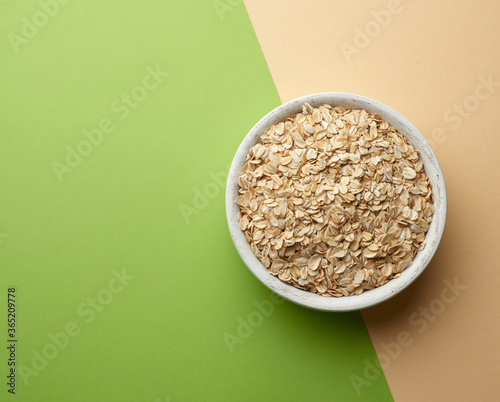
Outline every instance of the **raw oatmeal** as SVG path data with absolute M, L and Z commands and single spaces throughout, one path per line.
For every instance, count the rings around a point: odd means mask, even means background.
M 431 186 L 418 153 L 405 137 L 378 116 L 364 111 L 324 105 L 316 108 L 305 103 L 302 112 L 272 126 L 251 149 L 238 179 L 239 196 L 235 199 L 240 208 L 239 224 L 251 249 L 270 274 L 297 288 L 327 296 L 339 296 L 359 295 L 365 290 L 375 288 L 400 275 L 411 263 L 417 252 L 425 247 L 425 237 L 434 212 Z

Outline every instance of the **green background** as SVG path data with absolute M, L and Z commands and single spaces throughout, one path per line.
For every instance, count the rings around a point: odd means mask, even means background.
M 234 249 L 226 225 L 224 206 L 224 176 L 234 153 L 247 131 L 280 101 L 243 3 L 226 7 L 221 15 L 212 1 L 72 2 L 52 10 L 44 26 L 41 5 L 36 1 L 18 2 L 0 1 L 1 38 L 0 171 L 0 285 L 6 301 L 7 288 L 16 286 L 17 312 L 18 364 L 32 370 L 36 353 L 57 354 L 43 368 L 22 376 L 18 367 L 16 396 L 8 395 L 5 380 L 0 388 L 0 400 L 37 401 L 125 401 L 392 400 L 383 375 L 379 375 L 358 397 L 349 379 L 352 374 L 362 376 L 366 360 L 377 361 L 360 313 L 330 314 L 305 309 L 287 302 L 272 305 L 274 310 L 264 317 L 254 304 L 272 300 L 270 293 L 247 270 Z M 67 154 L 85 140 L 83 130 L 97 129 L 102 119 L 109 119 L 115 128 L 58 179 L 53 163 L 66 164 Z M 253 319 L 253 332 L 231 347 L 224 341 L 224 334 L 238 335 L 238 326 Z M 150 91 L 140 90 L 149 68 L 169 73 Z M 21 36 L 24 25 L 37 18 L 40 26 L 29 39 L 12 46 L 13 34 Z M 6 302 L 0 304 L 0 341 L 7 340 Z M 118 291 L 112 277 L 123 270 L 132 278 Z M 78 327 L 78 334 L 65 340 L 60 334 L 71 321 Z M 122 95 L 139 96 L 126 117 Z M 7 350 L 0 353 L 2 379 L 7 375 Z M 52 350 L 50 335 L 59 336 L 63 346 Z

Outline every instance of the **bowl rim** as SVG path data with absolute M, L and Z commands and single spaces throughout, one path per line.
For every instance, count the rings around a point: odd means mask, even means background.
M 225 201 L 227 222 L 233 243 L 246 266 L 260 282 L 272 291 L 285 299 L 302 306 L 317 310 L 337 312 L 355 311 L 374 306 L 387 300 L 404 290 L 423 272 L 436 252 L 444 231 L 447 211 L 447 199 L 444 178 L 437 159 L 430 145 L 416 127 L 402 115 L 388 106 L 376 100 L 355 94 L 338 92 L 323 92 L 304 96 L 289 101 L 272 110 L 259 120 L 245 136 L 234 157 L 228 174 Z M 385 284 L 374 289 L 365 291 L 360 295 L 338 297 L 326 297 L 296 288 L 271 275 L 252 252 L 239 225 L 238 217 L 239 209 L 235 201 L 238 191 L 237 180 L 250 149 L 270 126 L 300 111 L 304 102 L 316 106 L 327 104 L 352 108 L 364 109 L 371 113 L 378 113 L 381 117 L 405 136 L 419 152 L 432 187 L 435 209 L 434 216 L 426 236 L 426 247 L 417 253 L 411 265 L 403 271 L 400 277 L 389 281 Z

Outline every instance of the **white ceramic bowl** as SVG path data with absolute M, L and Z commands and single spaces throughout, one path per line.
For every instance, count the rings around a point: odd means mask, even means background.
M 363 309 L 380 303 L 399 293 L 411 284 L 423 271 L 429 263 L 439 245 L 445 226 L 447 206 L 445 183 L 437 159 L 430 146 L 419 131 L 404 117 L 384 104 L 362 96 L 345 93 L 319 93 L 306 96 L 287 102 L 268 113 L 248 133 L 239 147 L 234 158 L 229 172 L 226 191 L 226 211 L 228 224 L 231 236 L 237 251 L 248 268 L 264 285 L 287 300 L 309 308 L 328 311 L 350 311 Z M 377 113 L 386 121 L 404 135 L 420 153 L 425 171 L 431 181 L 435 207 L 435 213 L 426 238 L 426 247 L 417 254 L 411 266 L 404 270 L 400 277 L 372 290 L 368 290 L 359 295 L 336 298 L 322 296 L 298 289 L 281 281 L 269 273 L 252 252 L 238 223 L 239 210 L 235 200 L 238 194 L 237 179 L 241 171 L 250 148 L 257 143 L 260 136 L 272 125 L 284 120 L 288 117 L 301 111 L 303 102 L 307 102 L 314 106 L 325 104 L 357 109 L 363 109 L 372 114 Z

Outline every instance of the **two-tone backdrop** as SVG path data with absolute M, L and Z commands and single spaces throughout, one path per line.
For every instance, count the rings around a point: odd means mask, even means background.
M 59 0 L 24 1 L 4 0 L 0 2 L 0 195 L 0 340 L 4 345 L 0 354 L 0 400 L 47 401 L 343 401 L 444 401 L 497 400 L 500 375 L 496 283 L 500 279 L 496 254 L 499 139 L 495 114 L 500 104 L 499 4 L 490 0 L 477 3 L 386 1 L 263 1 L 259 0 L 159 1 L 136 3 Z M 387 303 L 360 313 L 332 314 L 305 309 L 273 296 L 244 266 L 234 248 L 225 222 L 224 193 L 229 164 L 244 135 L 267 111 L 294 97 L 325 91 L 351 92 L 377 99 L 402 113 L 419 128 L 436 152 L 444 172 L 449 198 L 449 214 L 443 242 L 433 262 L 411 288 Z

